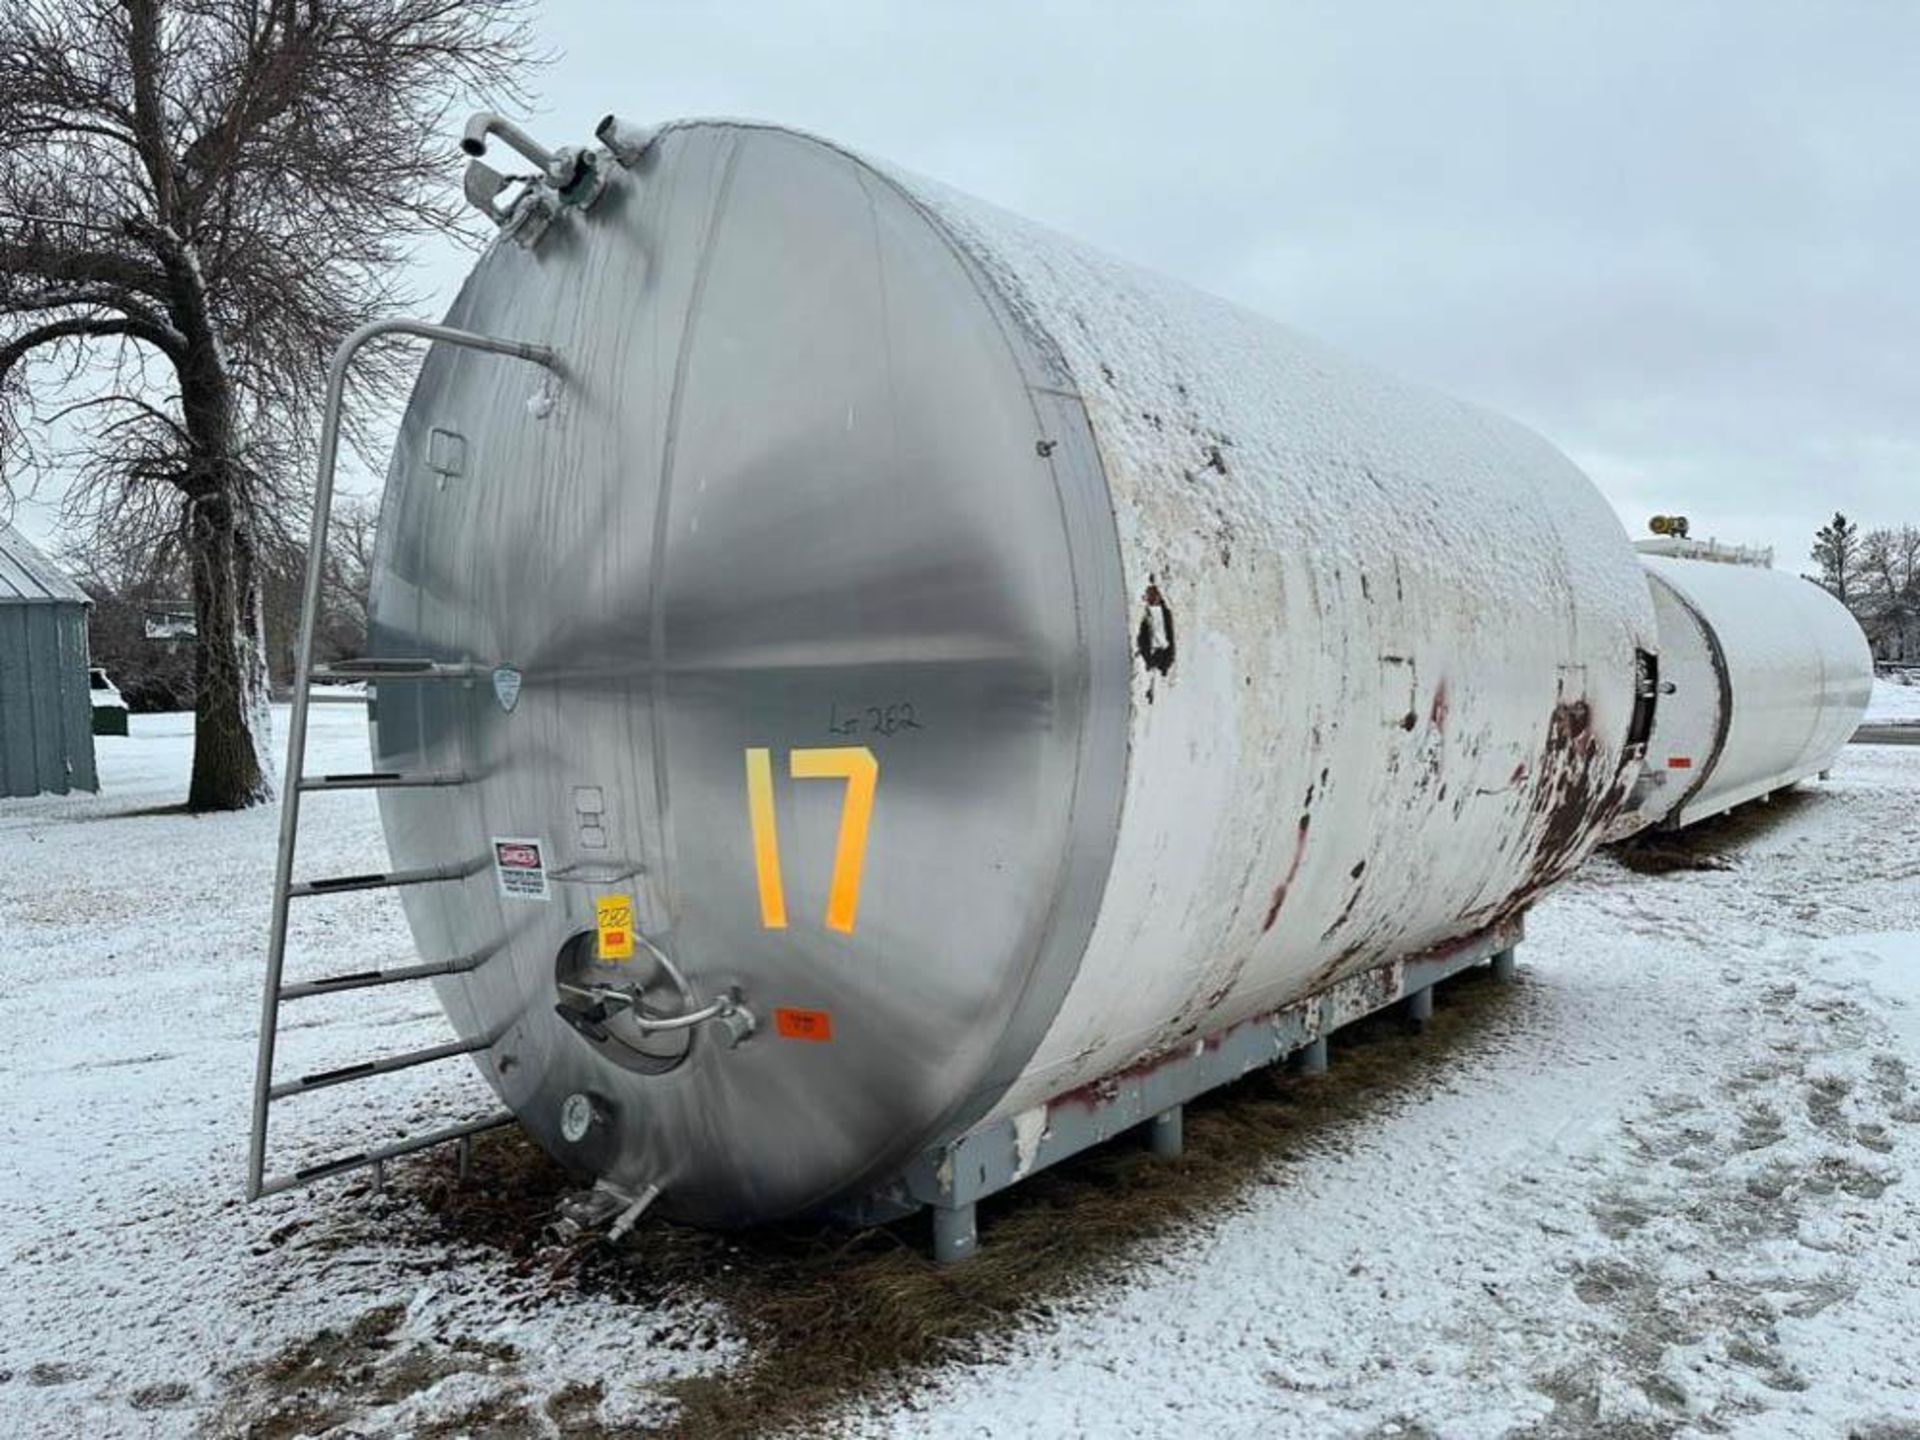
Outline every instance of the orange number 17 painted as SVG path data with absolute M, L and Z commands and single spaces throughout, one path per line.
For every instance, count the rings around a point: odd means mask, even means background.
M 878 775 L 878 762 L 867 747 L 794 748 L 789 755 L 790 774 L 793 779 L 845 779 L 846 785 L 825 918 L 829 929 L 851 933 L 855 925 L 866 845 Z M 787 928 L 787 918 L 774 807 L 771 753 L 767 748 L 746 748 L 745 757 L 748 804 L 762 926 L 772 929 Z

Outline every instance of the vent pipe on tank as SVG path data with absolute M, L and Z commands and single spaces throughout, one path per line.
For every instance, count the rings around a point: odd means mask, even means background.
M 623 167 L 632 168 L 638 164 L 659 133 L 656 127 L 639 125 L 608 113 L 598 124 L 594 134 Z
M 515 123 L 494 112 L 478 112 L 467 121 L 460 148 L 469 156 L 477 158 L 486 154 L 488 137 L 495 135 L 538 168 L 543 176 L 558 189 L 564 190 L 576 179 L 579 163 L 578 151 L 564 148 L 556 153 L 543 147 Z

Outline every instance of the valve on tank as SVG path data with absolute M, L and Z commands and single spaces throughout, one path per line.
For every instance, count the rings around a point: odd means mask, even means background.
M 478 112 L 467 121 L 460 147 L 469 157 L 463 188 L 468 202 L 488 216 L 508 238 L 528 249 L 537 244 L 563 208 L 589 209 L 604 191 L 610 173 L 606 154 L 587 148 L 566 146 L 549 151 L 515 123 L 493 112 Z M 497 138 L 537 168 L 533 176 L 507 176 L 483 162 L 490 138 Z

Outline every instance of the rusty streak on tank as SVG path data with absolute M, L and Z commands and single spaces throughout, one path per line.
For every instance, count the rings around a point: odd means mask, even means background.
M 1290 865 L 1285 877 L 1276 886 L 1262 926 L 1263 934 L 1271 930 L 1284 903 L 1290 886 L 1297 877 L 1302 863 L 1311 821 L 1311 813 L 1302 813 L 1298 823 L 1296 844 Z
M 1599 769 L 1604 750 L 1594 731 L 1592 710 L 1585 697 L 1557 702 L 1552 713 L 1538 771 L 1538 782 L 1531 807 L 1533 816 L 1541 822 L 1525 886 L 1504 908 L 1514 914 L 1538 893 L 1561 878 L 1584 853 L 1596 827 L 1604 827 L 1625 798 L 1634 764 L 1632 755 L 1621 755 L 1615 774 Z

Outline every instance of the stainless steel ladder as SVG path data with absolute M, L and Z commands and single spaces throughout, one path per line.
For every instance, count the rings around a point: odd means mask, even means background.
M 271 1109 L 275 1101 L 488 1049 L 493 1039 L 462 1040 L 357 1062 L 275 1083 L 274 1060 L 282 1004 L 368 988 L 466 973 L 487 959 L 487 951 L 451 959 L 322 977 L 290 984 L 283 981 L 292 901 L 353 891 L 387 889 L 462 879 L 483 867 L 483 861 L 295 880 L 293 874 L 302 795 L 311 792 L 461 785 L 469 778 L 454 772 L 370 772 L 308 776 L 305 772 L 308 719 L 315 681 L 365 681 L 373 684 L 468 683 L 489 677 L 491 670 L 475 663 L 416 659 L 364 658 L 322 668 L 312 662 L 334 487 L 344 386 L 349 363 L 364 344 L 383 335 L 407 335 L 531 362 L 558 374 L 560 358 L 548 347 L 412 320 L 387 320 L 364 325 L 345 339 L 331 358 L 302 599 L 265 981 L 253 1097 L 246 1192 L 249 1202 L 355 1169 L 381 1166 L 390 1159 L 446 1142 L 467 1142 L 474 1134 L 511 1122 L 511 1113 L 500 1111 L 274 1175 L 266 1173 L 266 1146 Z

